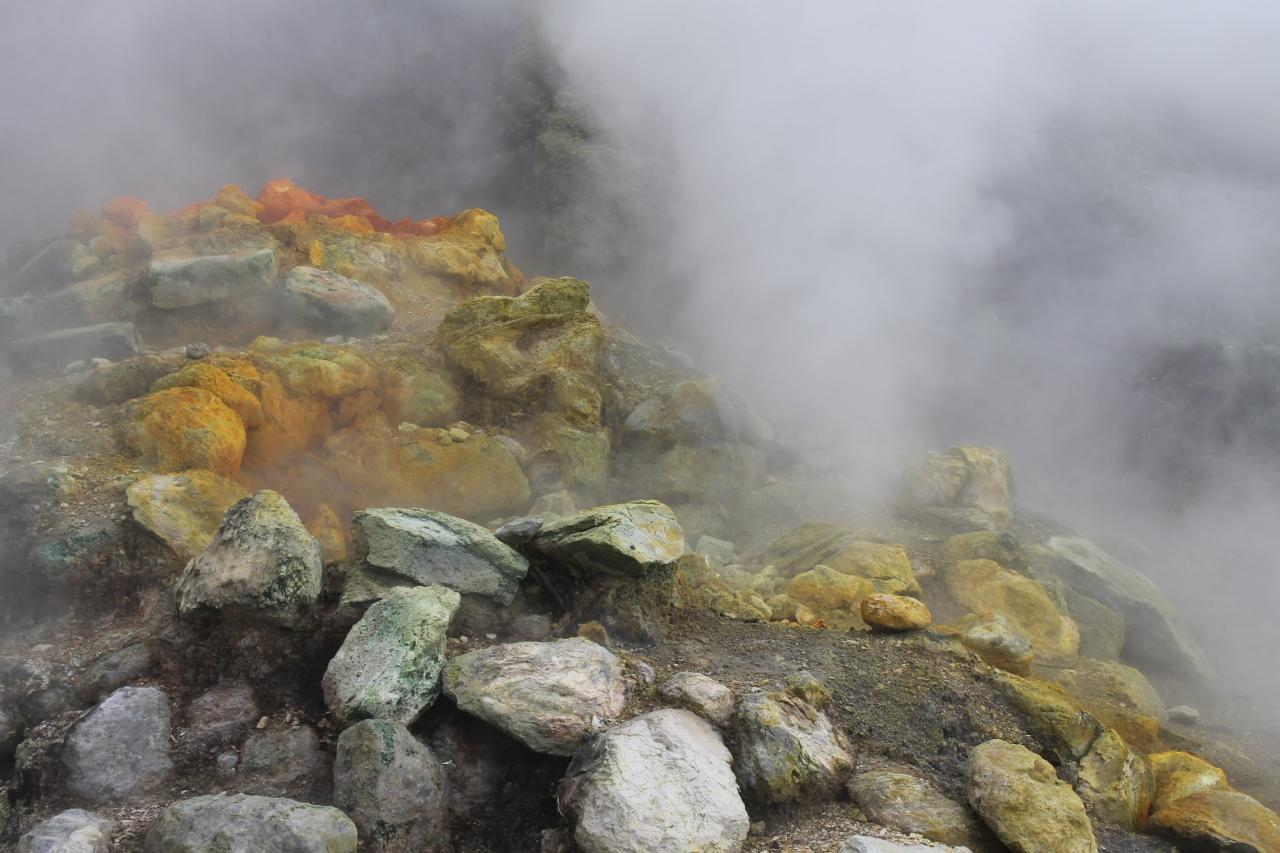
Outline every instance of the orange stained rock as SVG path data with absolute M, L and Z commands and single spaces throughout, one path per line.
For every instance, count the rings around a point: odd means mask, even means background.
M 86 241 L 94 238 L 98 233 L 99 217 L 91 211 L 81 208 L 72 212 L 66 230 L 66 237 Z
M 261 222 L 268 224 L 284 220 L 291 221 L 305 221 L 306 213 L 320 210 L 325 201 L 324 197 L 313 194 L 297 185 L 289 179 L 277 179 L 266 182 L 259 194 L 258 201 L 262 206 L 259 216 Z M 298 218 L 286 219 L 296 213 Z
M 192 469 L 206 469 L 225 477 L 234 477 L 239 471 L 246 445 L 245 427 L 237 414 L 212 393 L 196 387 L 176 387 L 151 393 L 130 403 L 122 431 L 124 443 L 154 469 L 167 474 Z
M 231 212 L 247 216 L 256 217 L 260 214 L 263 208 L 262 204 L 248 196 L 238 184 L 227 184 L 220 188 L 214 198 L 213 203 Z
M 119 197 L 105 203 L 102 208 L 102 213 L 104 217 L 122 228 L 131 229 L 135 228 L 139 220 L 150 211 L 149 205 L 143 200 L 132 197 Z
M 323 200 L 319 209 L 321 213 L 334 218 L 346 216 L 353 216 L 367 219 L 377 215 L 376 211 L 370 203 L 364 199 L 358 198 L 330 199 Z M 322 195 L 315 197 L 323 199 Z
M 362 216 L 350 215 L 342 215 L 329 220 L 328 224 L 332 227 L 342 228 L 359 234 L 370 235 L 374 234 L 375 230 L 371 222 L 366 218 Z
M 260 402 L 256 397 L 224 371 L 206 362 L 196 362 L 157 380 L 152 387 L 153 392 L 178 387 L 201 388 L 213 394 L 237 414 L 246 427 L 252 428 L 260 425 L 262 420 L 262 410 Z

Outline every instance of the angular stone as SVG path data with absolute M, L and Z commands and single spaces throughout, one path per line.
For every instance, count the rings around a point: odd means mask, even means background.
M 669 702 L 675 702 L 687 707 L 717 726 L 724 727 L 732 722 L 735 709 L 735 698 L 733 692 L 727 687 L 702 673 L 692 672 L 682 672 L 674 675 L 660 686 L 660 695 Z
M 45 375 L 60 374 L 72 362 L 97 358 L 117 361 L 138 355 L 141 350 L 141 342 L 132 323 L 114 322 L 75 328 L 64 329 L 11 341 L 6 348 L 11 369 L 17 374 L 32 375 Z
M 75 266 L 81 247 L 72 239 L 55 239 L 39 248 L 15 270 L 11 284 L 7 290 L 12 293 L 37 293 L 54 291 L 72 281 L 75 274 Z
M 1280 816 L 1246 794 L 1225 790 L 1203 790 L 1180 798 L 1151 815 L 1150 824 L 1153 832 L 1172 839 L 1189 850 L 1257 851 L 1264 853 L 1280 850 Z
M 873 593 L 862 600 L 860 604 L 860 614 L 863 621 L 875 631 L 897 632 L 923 629 L 932 623 L 932 616 L 927 606 L 917 599 L 899 595 Z
M 505 605 L 511 602 L 528 570 L 527 559 L 500 541 L 486 529 L 476 524 L 442 513 L 421 509 L 380 508 L 356 512 L 352 522 L 352 542 L 354 557 L 372 567 L 399 575 L 424 585 L 439 584 L 463 594 L 479 595 Z
M 217 397 L 240 418 L 246 428 L 256 428 L 262 424 L 263 413 L 260 401 L 248 390 L 224 370 L 202 361 L 187 365 L 156 380 L 151 387 L 151 391 L 162 391 L 170 388 L 187 387 L 202 388 Z
M 1018 630 L 1010 620 L 1000 614 L 984 614 L 963 630 L 960 636 L 961 643 L 974 652 L 987 664 L 1020 675 L 1027 675 L 1035 656 L 1031 644 Z
M 952 845 L 990 846 L 991 838 L 986 829 L 967 806 L 947 798 L 926 780 L 912 773 L 890 768 L 879 768 L 854 774 L 848 785 L 849 795 L 871 822 L 907 834 L 917 834 L 934 841 Z
M 358 841 L 357 831 L 353 822 L 336 808 L 301 803 L 287 799 L 238 794 L 217 794 L 177 801 L 166 808 L 149 828 L 143 847 L 144 853 L 356 853 Z
M 831 797 L 839 790 L 852 762 L 844 735 L 833 727 L 825 715 L 801 699 L 787 694 L 756 692 L 739 697 L 735 725 L 735 771 L 744 791 L 766 805 L 817 797 Z
M 226 512 L 239 501 L 248 496 L 243 487 L 233 481 L 204 470 L 191 470 L 179 474 L 153 475 L 140 478 L 128 487 L 126 494 L 135 522 L 169 546 L 181 560 L 189 560 L 208 546 L 218 531 Z
M 1163 723 L 1167 721 L 1168 715 L 1163 701 L 1152 684 L 1139 670 L 1118 662 L 1081 659 L 1074 671 L 1074 679 L 1068 683 L 1068 689 L 1087 707 L 1099 707 L 1095 714 L 1102 714 L 1102 709 L 1112 708 L 1149 717 Z
M 665 709 L 647 713 L 610 729 L 577 752 L 559 791 L 560 807 L 574 822 L 574 839 L 581 850 L 593 853 L 647 853 L 651 851 L 706 851 L 710 853 L 736 851 L 746 838 L 750 822 L 730 766 L 731 758 L 718 733 L 704 721 L 688 711 Z
M 671 509 L 658 501 L 633 501 L 628 503 L 599 507 L 544 524 L 529 546 L 531 550 L 548 558 L 589 573 L 600 572 L 632 577 L 642 577 L 654 568 L 672 563 L 684 553 L 684 534 Z
M 1062 781 L 1048 762 L 1024 747 L 999 740 L 990 740 L 974 748 L 970 753 L 967 764 L 967 786 L 970 805 L 1006 846 L 1017 853 L 1097 853 L 1097 843 L 1082 801 L 1066 782 Z
M 289 271 L 282 284 L 286 308 L 307 329 L 321 335 L 339 334 L 344 336 L 365 337 L 384 330 L 391 325 L 395 312 L 387 298 L 378 290 L 368 285 L 336 273 L 300 265 Z
M 1077 791 L 1094 821 L 1120 827 L 1134 833 L 1143 829 L 1152 800 L 1154 788 L 1152 772 L 1145 758 L 1132 750 L 1114 730 L 1108 730 L 1098 737 L 1088 753 L 1081 759 L 1077 784 Z
M 244 681 L 228 681 L 211 688 L 193 700 L 188 708 L 188 737 L 201 747 L 206 749 L 224 747 L 240 741 L 245 731 L 260 718 L 260 711 L 252 688 Z
M 1046 591 L 1037 581 L 1004 568 L 989 560 L 969 560 L 958 563 L 946 570 L 945 579 L 952 598 L 959 604 L 978 614 L 995 613 L 1003 616 L 1013 623 L 1019 633 L 1030 641 L 1037 659 L 1047 663 L 1070 664 L 1077 657 L 1080 639 L 1078 627 L 1070 618 L 1062 614 Z
M 418 740 L 401 724 L 384 720 L 366 720 L 347 727 L 338 739 L 334 770 L 334 803 L 355 821 L 362 840 L 370 850 L 421 853 L 450 850 L 444 769 L 429 748 Z
M 224 618 L 242 618 L 273 622 L 287 626 L 297 626 L 309 616 L 320 595 L 323 569 L 320 547 L 282 496 L 266 489 L 236 503 L 227 513 L 213 541 L 187 565 L 176 586 L 180 613 L 185 615 L 210 611 Z
M 81 809 L 71 809 L 44 820 L 22 836 L 17 845 L 17 853 L 107 853 L 111 836 L 116 826 L 115 821 Z
M 860 612 L 861 601 L 874 592 L 874 586 L 866 579 L 840 573 L 824 565 L 819 565 L 793 577 L 786 586 L 786 594 L 799 603 L 806 606 L 830 628 L 863 628 Z
M 170 713 L 167 695 L 161 690 L 151 687 L 123 687 L 113 693 L 76 722 L 67 735 L 62 754 L 68 773 L 67 787 L 75 794 L 91 802 L 121 801 L 156 790 L 167 780 L 173 768 L 169 755 L 170 743 Z
M 444 691 L 460 708 L 498 728 L 536 751 L 554 755 L 569 755 L 621 713 L 625 705 L 625 684 L 618 659 L 604 647 L 580 637 L 550 642 L 524 642 L 493 646 L 451 658 L 444 672 Z
M 1015 707 L 1027 716 L 1032 731 L 1051 747 L 1061 761 L 1075 761 L 1083 757 L 1103 730 L 1098 720 L 1083 710 L 1077 701 L 1056 684 L 1006 673 L 998 673 L 996 685 Z
M 277 261 L 273 245 L 259 244 L 244 247 L 224 254 L 196 255 L 182 249 L 157 252 L 152 256 L 148 272 L 152 304 L 159 309 L 185 308 L 269 291 L 276 277 Z
M 327 668 L 322 681 L 326 704 L 340 721 L 347 722 L 366 718 L 383 719 L 410 724 L 438 698 L 447 628 L 461 601 L 459 594 L 441 586 L 392 589 L 384 598 L 372 605 L 349 633 Z
M 1181 616 L 1160 590 L 1144 575 L 1113 558 L 1087 539 L 1055 537 L 1048 540 L 1048 548 L 1054 558 L 1044 561 L 1044 569 L 1059 577 L 1069 586 L 1118 610 L 1124 618 L 1127 626 L 1125 656 L 1138 663 L 1188 673 L 1208 676 L 1212 674 L 1200 647 Z
M 332 759 L 321 748 L 316 730 L 308 725 L 280 730 L 255 732 L 244 742 L 237 770 L 238 787 L 241 792 L 266 796 L 282 796 L 305 802 L 326 803 L 330 795 L 332 780 Z
M 93 662 L 79 680 L 76 691 L 87 700 L 93 702 L 142 676 L 152 667 L 153 659 L 150 648 L 146 642 L 137 642 L 101 656 Z

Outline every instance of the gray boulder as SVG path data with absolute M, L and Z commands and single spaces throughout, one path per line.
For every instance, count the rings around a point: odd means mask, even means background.
M 1018 853 L 1097 853 L 1097 845 L 1091 824 L 1082 801 L 1067 783 L 1059 779 L 1053 767 L 1042 758 L 1024 747 L 1000 740 L 990 740 L 976 747 L 970 753 L 967 764 L 967 793 L 971 806 L 1007 847 Z
M 76 273 L 76 262 L 81 253 L 81 247 L 73 240 L 63 238 L 50 241 L 32 254 L 14 273 L 8 291 L 15 294 L 48 292 L 56 290 L 72 281 Z
M 702 719 L 685 710 L 665 709 L 651 712 L 609 729 L 581 749 L 574 758 L 559 791 L 560 809 L 574 821 L 574 839 L 583 853 L 681 853 L 685 851 L 736 851 L 747 837 L 750 822 L 731 768 L 731 757 L 717 732 Z
M 743 789 L 762 803 L 773 804 L 813 798 L 834 797 L 853 764 L 844 735 L 833 727 L 826 715 L 798 697 L 789 694 L 756 692 L 740 696 L 735 723 L 735 769 Z
M 198 255 L 183 249 L 168 250 L 155 253 L 150 262 L 148 277 L 152 304 L 159 309 L 186 308 L 207 303 L 267 293 L 276 279 L 277 261 L 274 247 L 270 242 L 249 244 L 224 254 Z
M 447 628 L 461 601 L 457 592 L 440 586 L 396 588 L 372 606 L 351 630 L 325 671 L 322 684 L 327 705 L 340 721 L 348 722 L 363 719 L 384 719 L 409 724 L 434 703 L 439 693 Z
M 206 549 L 187 564 L 176 586 L 180 613 L 185 614 L 212 612 L 224 617 L 267 621 L 289 626 L 299 625 L 310 613 L 321 593 L 323 563 L 319 544 L 282 496 L 266 489 L 236 503 L 227 512 L 220 529 Z
M 260 711 L 252 688 L 244 681 L 228 681 L 211 688 L 192 701 L 188 708 L 187 719 L 187 739 L 205 749 L 225 746 L 239 742 L 245 731 L 260 718 Z
M 17 853 L 107 853 L 111 834 L 115 827 L 114 821 L 81 809 L 71 809 L 44 820 L 22 836 L 17 845 Z
M 281 287 L 282 301 L 286 310 L 307 329 L 321 335 L 369 336 L 390 327 L 395 312 L 387 298 L 375 288 L 336 273 L 306 266 L 292 268 L 285 277 Z
M 141 342 L 133 323 L 114 322 L 59 330 L 11 341 L 6 348 L 10 367 L 15 373 L 25 375 L 61 375 L 68 364 L 75 361 L 99 358 L 117 361 L 138 355 L 141 350 Z
M 345 729 L 339 738 L 334 768 L 334 803 L 353 819 L 367 848 L 376 851 L 418 853 L 449 850 L 448 817 L 444 770 L 429 748 L 420 742 L 401 724 L 385 720 L 365 720 Z
M 439 584 L 463 594 L 479 595 L 505 605 L 511 602 L 528 570 L 528 561 L 481 526 L 443 513 L 420 509 L 381 508 L 357 512 L 352 521 L 352 538 L 354 557 L 370 566 L 405 577 L 424 585 Z
M 155 790 L 167 780 L 173 768 L 170 758 L 170 713 L 168 697 L 162 690 L 152 687 L 123 687 L 114 692 L 75 723 L 66 738 L 61 756 L 68 770 L 67 785 L 73 793 L 92 803 L 118 801 Z
M 555 755 L 570 755 L 625 708 L 625 686 L 619 660 L 606 649 L 586 639 L 574 638 L 549 642 L 521 642 L 489 647 L 452 658 L 444 670 L 444 690 L 459 708 L 491 724 L 536 751 Z
M 735 712 L 735 697 L 730 689 L 704 674 L 693 672 L 682 672 L 674 675 L 661 685 L 659 694 L 667 701 L 680 704 L 690 709 L 717 726 L 724 727 L 731 723 Z
M 80 678 L 77 688 L 80 695 L 86 701 L 93 702 L 121 687 L 141 677 L 151 668 L 153 661 L 151 650 L 146 642 L 137 642 L 101 656 L 94 661 Z
M 848 785 L 850 796 L 870 822 L 907 834 L 917 834 L 934 841 L 955 845 L 970 845 L 984 849 L 989 848 L 994 840 L 967 805 L 959 803 L 945 796 L 926 780 L 904 769 L 876 768 L 854 774 Z
M 256 732 L 244 742 L 237 768 L 238 788 L 241 792 L 266 796 L 285 797 L 305 802 L 325 803 L 331 795 L 332 759 L 321 748 L 316 730 L 308 725 L 290 729 Z
M 550 559 L 590 573 L 602 572 L 640 578 L 656 567 L 670 564 L 684 554 L 684 535 L 673 511 L 666 505 L 656 501 L 633 501 L 628 503 L 598 507 L 544 524 L 529 545 L 530 549 Z
M 349 818 L 336 808 L 306 804 L 286 799 L 239 794 L 217 794 L 178 801 L 167 807 L 150 827 L 143 846 L 144 853 L 356 853 L 358 841 L 356 826 Z

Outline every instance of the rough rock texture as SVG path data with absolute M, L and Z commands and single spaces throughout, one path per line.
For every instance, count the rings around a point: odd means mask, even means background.
M 319 544 L 280 494 L 266 489 L 240 501 L 227 511 L 219 531 L 205 549 L 187 565 L 176 587 L 181 614 L 212 612 L 226 618 L 245 618 L 295 626 L 307 619 L 321 592 L 323 564 Z
M 905 833 L 915 833 L 932 840 L 951 845 L 989 845 L 992 840 L 986 829 L 967 806 L 946 797 L 924 778 L 901 769 L 886 768 L 863 771 L 854 775 L 848 785 L 850 797 L 871 822 Z
M 621 713 L 625 704 L 625 687 L 618 659 L 608 650 L 586 639 L 573 638 L 549 642 L 523 642 L 489 647 L 451 658 L 444 672 L 444 690 L 459 708 L 497 727 L 536 751 L 556 755 L 569 755 Z
M 391 304 L 381 292 L 368 285 L 336 273 L 307 266 L 291 268 L 281 286 L 285 305 L 294 319 L 307 329 L 319 335 L 341 335 L 363 337 L 382 331 L 391 325 L 395 313 Z
M 218 794 L 181 800 L 168 806 L 149 828 L 143 848 L 144 853 L 355 853 L 358 839 L 356 826 L 337 808 L 305 804 L 286 799 L 239 794 Z
M 583 747 L 574 758 L 559 791 L 560 807 L 574 824 L 574 840 L 583 853 L 678 853 L 682 851 L 735 851 L 746 838 L 750 822 L 730 766 L 731 757 L 714 728 L 689 711 L 667 709 L 648 713 L 612 728 Z
M 1000 528 L 1008 523 L 1012 510 L 1012 482 L 1010 465 L 1006 456 L 995 448 L 971 445 L 951 447 L 946 453 L 930 453 L 928 459 L 913 474 L 908 484 L 908 493 L 913 500 L 933 510 L 934 516 L 964 530 Z
M 1021 675 L 1027 674 L 1034 659 L 1034 652 L 1030 643 L 1009 619 L 999 614 L 985 614 L 963 630 L 960 636 L 961 642 L 989 665 Z
M 152 475 L 136 480 L 127 490 L 127 499 L 135 521 L 170 547 L 181 560 L 189 560 L 208 546 L 217 532 L 227 510 L 248 494 L 239 484 L 208 471 L 192 470 L 178 474 Z
M 109 849 L 109 840 L 115 826 L 115 822 L 99 815 L 80 809 L 71 809 L 44 820 L 22 836 L 17 845 L 17 853 L 106 853 Z
M 481 526 L 446 514 L 422 509 L 383 508 L 356 512 L 351 525 L 353 556 L 370 566 L 402 576 L 424 585 L 439 584 L 461 593 L 483 596 L 504 605 L 511 603 L 528 569 L 528 561 Z
M 334 804 L 355 821 L 362 841 L 370 850 L 421 853 L 450 850 L 444 769 L 429 748 L 417 740 L 402 724 L 384 720 L 366 720 L 349 727 L 339 736 L 334 767 Z
M 186 365 L 157 379 L 150 388 L 153 392 L 182 387 L 200 388 L 213 394 L 238 415 L 246 428 L 254 428 L 261 425 L 263 418 L 261 402 L 240 382 L 248 382 L 248 378 L 242 378 L 238 381 L 230 373 L 207 362 L 202 361 Z
M 1024 747 L 998 740 L 990 740 L 971 750 L 967 766 L 968 797 L 972 807 L 1004 844 L 1017 853 L 1097 853 L 1097 843 L 1083 803 L 1067 783 L 1060 780 L 1050 764 Z
M 1152 814 L 1150 824 L 1153 832 L 1174 840 L 1188 849 L 1270 852 L 1280 850 L 1280 816 L 1244 793 L 1224 790 L 1203 790 L 1180 798 Z
M 1115 559 L 1088 540 L 1055 536 L 1048 541 L 1048 548 L 1054 559 L 1045 561 L 1044 569 L 1079 591 L 1115 608 L 1122 614 L 1127 624 L 1126 656 L 1135 662 L 1200 675 L 1211 674 L 1202 650 L 1180 615 L 1160 590 L 1142 574 Z
M 411 723 L 434 702 L 438 695 L 448 626 L 461 601 L 458 593 L 443 587 L 394 588 L 372 606 L 351 630 L 326 669 L 322 684 L 327 706 L 341 722 L 369 718 Z
M 853 836 L 846 840 L 845 844 L 840 848 L 839 853 L 968 853 L 968 847 L 951 847 L 931 844 L 905 843 L 867 836 Z
M 727 687 L 702 673 L 692 672 L 681 672 L 672 676 L 661 685 L 659 692 L 665 700 L 683 705 L 720 728 L 732 723 L 736 702 L 733 692 Z
M 163 472 L 178 472 L 190 469 L 205 469 L 223 477 L 234 477 L 239 471 L 246 447 L 245 427 L 239 416 L 215 395 L 203 389 L 192 387 L 178 387 L 155 392 L 129 403 L 121 431 L 123 444 L 141 457 L 145 465 Z
M 239 742 L 245 731 L 260 718 L 260 711 L 252 687 L 243 681 L 230 681 L 220 684 L 203 693 L 190 703 L 187 713 L 187 737 L 204 748 L 222 747 Z
M 268 241 L 254 245 L 248 245 L 226 254 L 196 255 L 181 249 L 158 252 L 152 258 L 148 272 L 152 304 L 159 309 L 184 308 L 268 291 L 275 280 L 277 263 L 274 247 Z
M 132 323 L 116 322 L 83 327 L 64 329 L 11 341 L 6 347 L 10 368 L 17 374 L 60 374 L 71 362 L 100 358 L 116 361 L 137 355 L 141 350 L 141 342 Z
M 1033 678 L 1026 678 L 1006 673 L 999 673 L 996 684 L 1012 704 L 1027 716 L 1031 729 L 1053 750 L 1060 761 L 1075 761 L 1083 757 L 1103 730 L 1098 720 L 1083 710 L 1078 703 L 1057 684 Z
M 802 798 L 830 796 L 839 790 L 852 763 L 845 738 L 830 722 L 825 715 L 803 700 L 789 694 L 756 692 L 739 697 L 735 726 L 735 771 L 744 791 L 763 803 L 770 804 L 794 801 Z
M 549 558 L 575 567 L 587 573 L 603 572 L 626 576 L 643 576 L 656 566 L 667 565 L 679 558 L 684 552 L 684 534 L 671 509 L 658 501 L 633 501 L 628 503 L 599 507 L 544 524 L 529 546 L 532 550 Z
M 874 586 L 868 580 L 838 572 L 824 565 L 819 565 L 790 579 L 786 587 L 786 594 L 796 601 L 806 606 L 830 628 L 859 628 L 863 626 L 860 611 L 861 601 L 874 593 Z
M 1151 809 L 1153 813 L 1190 794 L 1206 790 L 1229 790 L 1228 780 L 1223 770 L 1196 756 L 1180 751 L 1165 751 L 1148 755 L 1154 778 L 1154 793 Z
M 255 732 L 244 742 L 237 769 L 238 791 L 251 794 L 284 797 L 305 802 L 326 803 L 330 796 L 332 777 L 332 759 L 321 747 L 317 731 L 308 725 L 283 730 Z
M 151 687 L 123 687 L 113 693 L 76 722 L 67 735 L 62 755 L 68 774 L 68 787 L 78 796 L 95 803 L 125 800 L 156 789 L 167 780 L 173 768 L 169 755 L 170 743 L 170 709 L 167 695 L 161 690 Z
M 77 682 L 77 691 L 82 698 L 93 702 L 143 676 L 152 666 L 154 662 L 151 650 L 147 643 L 133 643 L 117 650 L 103 655 L 94 661 Z
M 1029 640 L 1039 661 L 1070 664 L 1077 655 L 1080 641 L 1079 630 L 1075 623 L 1061 612 L 1042 586 L 1034 580 L 1006 569 L 989 560 L 966 560 L 951 566 L 944 574 L 948 590 L 955 601 L 976 613 L 994 613 L 1004 616 Z
M 1154 786 L 1152 772 L 1145 758 L 1131 749 L 1115 731 L 1109 730 L 1098 737 L 1088 753 L 1081 759 L 1076 789 L 1094 821 L 1120 827 L 1130 831 L 1138 831 L 1144 827 L 1153 796 Z
M 872 630 L 895 632 L 924 629 L 932 622 L 932 616 L 927 605 L 916 599 L 901 595 L 874 593 L 860 601 L 859 610 L 862 619 Z

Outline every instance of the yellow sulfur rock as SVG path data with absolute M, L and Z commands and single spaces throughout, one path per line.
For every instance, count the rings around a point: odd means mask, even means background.
M 825 566 L 820 565 L 793 577 L 786 587 L 786 593 L 797 602 L 810 608 L 818 619 L 835 628 L 854 628 L 864 626 L 858 610 L 861 600 L 876 591 L 870 581 L 835 571 Z
M 1196 756 L 1180 751 L 1165 751 L 1151 754 L 1149 760 L 1154 774 L 1155 788 L 1152 810 L 1157 811 L 1184 797 L 1204 790 L 1230 790 L 1224 770 Z
M 155 392 L 132 402 L 127 409 L 122 435 L 125 445 L 144 459 L 149 466 L 164 472 L 175 472 L 193 468 L 206 469 L 223 476 L 234 477 L 239 471 L 246 444 L 245 426 L 236 413 L 213 394 L 200 388 L 178 387 Z
M 215 395 L 238 415 L 245 426 L 251 428 L 259 426 L 262 420 L 262 407 L 257 398 L 223 371 L 207 363 L 197 362 L 158 379 L 152 386 L 152 392 L 179 387 L 201 388 Z
M 963 560 L 947 570 L 945 577 L 950 596 L 959 604 L 976 613 L 995 613 L 1005 617 L 1031 642 L 1037 660 L 1047 663 L 1069 664 L 1077 657 L 1080 639 L 1076 623 L 1060 612 L 1045 590 L 1037 581 L 1006 569 L 991 560 Z

